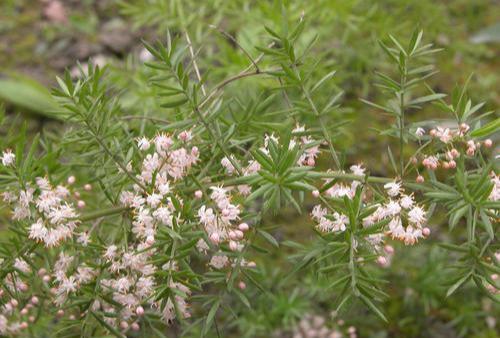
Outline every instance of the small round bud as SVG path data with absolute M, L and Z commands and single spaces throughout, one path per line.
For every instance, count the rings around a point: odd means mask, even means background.
M 79 199 L 81 196 L 80 192 L 76 191 L 74 193 L 75 198 Z
M 228 232 L 229 238 L 233 240 L 237 240 L 237 236 L 235 232 L 231 230 L 231 231 Z
M 29 316 L 28 319 L 28 321 L 33 323 L 35 321 L 35 317 L 33 316 Z
M 27 310 L 28 309 L 32 309 L 33 308 L 33 304 L 29 303 L 26 305 Z
M 449 168 L 453 169 L 456 168 L 456 162 L 454 160 L 450 160 L 448 164 Z
M 23 283 L 19 285 L 19 290 L 22 292 L 26 292 L 28 290 L 28 286 L 24 283 Z
M 24 308 L 20 311 L 21 315 L 27 315 L 28 314 L 28 310 L 26 307 Z
M 229 247 L 231 251 L 237 251 L 238 247 L 238 245 L 235 241 L 231 240 L 229 243 Z
M 310 157 L 307 159 L 307 165 L 309 166 L 313 166 L 315 165 L 315 161 L 314 158 Z
M 457 149 L 453 148 L 452 150 L 451 148 L 450 154 L 451 154 L 453 158 L 455 158 L 459 157 L 459 153 Z
M 497 280 L 499 276 L 497 275 L 499 274 L 493 274 L 490 276 L 492 280 Z
M 195 191 L 194 195 L 196 199 L 201 199 L 203 195 L 202 191 L 200 190 L 196 190 L 198 191 Z
M 13 307 L 17 307 L 18 305 L 18 301 L 15 299 L 11 299 L 10 303 L 12 306 Z
M 443 161 L 442 166 L 444 169 L 449 169 L 450 167 L 449 163 L 448 162 L 444 162 Z
M 125 329 L 124 330 L 128 328 L 129 326 L 127 322 L 125 321 L 121 321 L 120 324 L 121 329 Z
M 242 231 L 238 230 L 234 230 L 235 236 L 236 234 L 236 239 L 240 239 L 239 240 L 243 239 L 244 235 L 244 233 Z
M 318 190 L 314 190 L 312 193 L 313 197 L 317 198 L 318 197 L 320 196 L 320 192 Z
M 429 228 L 427 227 L 426 227 L 422 229 L 422 233 L 425 237 L 429 236 L 431 232 Z
M 238 285 L 239 289 L 243 290 L 246 289 L 246 285 L 245 282 L 241 281 L 238 283 Z
M 393 254 L 394 252 L 394 248 L 390 245 L 385 245 L 384 247 L 384 251 L 388 254 Z
M 47 283 L 50 282 L 51 278 L 49 275 L 44 275 L 46 276 L 43 276 L 42 280 Z
M 429 133 L 431 135 L 429 136 L 435 137 L 437 132 L 435 129 L 431 129 Z
M 136 313 L 139 317 L 140 316 L 144 315 L 144 311 L 145 312 L 143 307 L 142 306 L 138 306 L 136 309 Z
M 244 232 L 248 231 L 249 229 L 249 225 L 246 223 L 241 223 L 240 225 L 239 223 L 238 229 Z
M 34 305 L 36 305 L 40 302 L 39 301 L 38 297 L 34 296 L 31 298 L 31 303 Z
M 151 235 L 149 236 L 147 236 L 146 240 L 146 244 L 149 246 L 153 245 L 155 241 L 155 237 Z
M 416 182 L 419 183 L 423 183 L 425 180 L 423 176 L 422 175 L 418 175 L 416 179 Z
M 247 266 L 251 268 L 256 267 L 256 263 L 253 261 L 251 261 L 247 263 Z
M 197 156 L 199 154 L 199 150 L 198 147 L 194 146 L 193 148 L 192 146 L 191 153 L 193 156 Z
M 77 205 L 77 206 L 79 209 L 83 209 L 86 205 L 86 203 L 82 200 L 78 200 Z
M 44 268 L 40 268 L 38 271 L 38 276 L 42 277 L 43 276 L 47 273 L 47 270 Z
M 229 209 L 226 208 L 222 210 L 222 215 L 227 217 L 227 215 L 228 217 L 230 213 Z
M 386 257 L 382 256 L 378 256 L 377 261 L 378 264 L 382 266 L 384 266 L 387 264 L 387 260 Z
M 220 237 L 218 233 L 212 233 L 210 236 L 210 238 L 211 242 L 215 244 L 219 244 L 220 240 Z
M 67 179 L 67 183 L 70 185 L 74 184 L 76 181 L 76 177 L 74 176 L 69 176 Z
M 134 322 L 134 323 L 131 324 L 131 329 L 134 331 L 139 331 L 140 327 L 139 324 Z
M 73 315 L 70 315 L 69 318 L 70 320 L 74 320 L 77 318 Z
M 64 316 L 64 310 L 61 309 L 57 311 L 56 316 L 59 317 L 59 318 Z
M 493 143 L 491 139 L 487 139 L 484 141 L 484 145 L 487 149 L 488 148 L 492 147 Z
M 28 323 L 27 322 L 23 322 L 20 324 L 20 328 L 23 329 L 29 328 L 28 327 Z
M 91 191 L 92 189 L 92 185 L 90 184 L 85 184 L 84 186 L 84 190 L 87 191 Z

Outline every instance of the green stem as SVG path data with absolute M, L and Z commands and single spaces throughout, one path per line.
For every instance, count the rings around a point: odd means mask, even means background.
M 83 222 L 84 222 L 96 219 L 103 217 L 110 216 L 122 213 L 128 209 L 127 207 L 115 207 L 107 209 L 94 211 L 83 215 L 78 219 Z

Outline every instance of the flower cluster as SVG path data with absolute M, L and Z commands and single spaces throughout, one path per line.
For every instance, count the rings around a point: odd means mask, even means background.
M 393 238 L 402 241 L 407 245 L 413 245 L 421 238 L 428 236 L 431 230 L 425 226 L 427 221 L 426 217 L 426 213 L 423 207 L 419 206 L 415 201 L 412 195 L 405 194 L 400 182 L 395 181 L 383 185 L 389 197 L 387 202 L 378 205 L 377 209 L 370 215 L 363 219 L 363 226 L 368 227 L 380 221 L 389 219 L 387 234 Z
M 234 251 L 240 251 L 244 245 L 240 242 L 244 239 L 244 232 L 248 231 L 249 227 L 247 223 L 238 223 L 240 217 L 241 207 L 231 203 L 231 197 L 226 189 L 222 187 L 211 187 L 212 192 L 210 195 L 211 200 L 215 205 L 215 209 L 202 204 L 198 211 L 198 216 L 211 242 L 216 245 L 228 241 L 230 249 Z
M 329 214 L 327 208 L 323 207 L 320 205 L 316 205 L 311 212 L 311 217 L 317 224 L 317 228 L 322 232 L 342 232 L 346 230 L 346 226 L 349 222 L 348 218 L 346 215 L 336 212 Z M 359 181 L 352 181 L 350 185 L 348 185 L 338 182 L 333 183 L 333 179 L 327 179 L 324 185 L 324 187 L 328 186 L 324 193 L 325 196 L 329 198 L 342 198 L 345 196 L 352 200 L 360 183 Z M 355 176 L 365 176 L 365 169 L 360 165 L 354 165 L 349 168 Z M 320 193 L 317 189 L 313 193 L 313 197 L 319 197 Z
M 429 131 L 430 140 L 439 140 L 441 144 L 437 152 L 429 155 L 424 155 L 421 162 L 424 167 L 429 170 L 435 170 L 439 167 L 446 169 L 452 169 L 456 168 L 456 159 L 462 156 L 474 156 L 477 150 L 483 145 L 487 148 L 492 147 L 493 143 L 491 139 L 487 139 L 481 142 L 473 139 L 469 134 L 470 126 L 465 123 L 462 123 L 455 129 L 448 128 L 439 126 Z M 424 129 L 420 127 L 416 130 L 415 134 L 419 139 L 423 138 L 426 133 Z M 419 175 L 418 181 L 423 181 L 423 178 Z
M 29 238 L 42 242 L 48 247 L 53 247 L 58 245 L 63 241 L 73 236 L 74 231 L 78 224 L 77 219 L 78 215 L 74 204 L 81 208 L 85 207 L 85 202 L 81 200 L 75 201 L 81 194 L 77 191 L 71 192 L 69 188 L 63 185 L 52 186 L 48 179 L 40 177 L 36 179 L 36 184 L 28 184 L 16 194 L 10 191 L 4 192 L 4 201 L 8 203 L 12 206 L 12 219 L 18 221 L 33 222 L 29 228 Z M 75 182 L 72 175 L 68 180 L 69 185 Z

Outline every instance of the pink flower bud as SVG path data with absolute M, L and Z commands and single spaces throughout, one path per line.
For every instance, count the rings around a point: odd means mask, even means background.
M 437 132 L 435 129 L 431 129 L 429 133 L 431 135 L 429 136 L 435 137 Z
M 83 209 L 86 205 L 86 203 L 82 200 L 78 200 L 77 205 L 79 209 Z
M 89 191 L 93 190 L 92 189 L 92 185 L 90 184 L 85 184 L 84 186 L 84 190 Z
M 150 236 L 152 235 L 148 236 L 147 236 L 146 240 L 146 244 L 149 246 L 153 245 L 155 243 L 155 239 L 154 236 Z
M 450 167 L 448 162 L 444 162 L 443 161 L 442 166 L 444 169 L 449 169 Z
M 210 235 L 210 239 L 213 244 L 219 244 L 220 240 L 220 237 L 218 233 L 213 233 Z
M 131 329 L 134 331 L 139 331 L 140 327 L 138 323 L 135 322 L 131 324 Z
M 231 240 L 236 240 L 237 238 L 237 236 L 235 232 L 231 230 L 231 231 L 228 232 L 228 235 Z
M 387 260 L 386 257 L 382 256 L 378 256 L 377 261 L 377 263 L 381 266 L 385 266 L 387 264 Z
M 238 249 L 238 245 L 235 241 L 231 240 L 229 243 L 229 247 L 231 251 L 236 251 Z
M 11 299 L 10 303 L 12 306 L 13 307 L 17 307 L 18 305 L 18 301 L 15 299 Z
M 203 195 L 202 191 L 200 190 L 196 190 L 198 191 L 195 191 L 194 195 L 196 199 L 201 199 Z
M 0 297 L 2 297 L 4 293 L 4 290 L 2 289 L 0 289 Z
M 490 276 L 492 280 L 497 280 L 499 276 L 497 275 L 499 274 L 493 274 Z
M 28 309 L 26 308 L 24 308 L 20 311 L 21 315 L 27 315 L 28 313 Z
M 253 261 L 251 261 L 247 263 L 247 266 L 251 268 L 256 267 L 256 263 Z
M 466 152 L 468 156 L 473 156 L 475 152 L 475 149 L 471 147 L 469 147 Z
M 245 282 L 241 281 L 238 283 L 238 287 L 242 290 L 246 289 L 246 285 Z
M 70 315 L 69 318 L 71 320 L 75 320 L 76 319 L 75 315 Z
M 20 324 L 20 328 L 23 329 L 29 328 L 28 327 L 28 323 L 27 322 L 23 322 Z
M 484 141 L 484 145 L 487 149 L 488 148 L 492 147 L 493 143 L 491 139 L 487 139 Z
M 19 285 L 19 290 L 22 292 L 24 292 L 28 290 L 28 286 L 24 283 L 23 283 Z
M 235 236 L 236 234 L 236 239 L 240 239 L 239 240 L 243 239 L 244 235 L 244 233 L 242 231 L 238 230 L 234 230 Z
M 426 227 L 422 229 L 422 233 L 425 237 L 429 236 L 431 232 L 429 228 L 427 227 Z
M 67 179 L 67 183 L 70 185 L 74 184 L 76 181 L 76 180 L 75 176 L 69 176 Z
M 31 298 L 31 303 L 35 305 L 36 305 L 40 302 L 39 301 L 38 297 L 34 296 Z
M 314 158 L 310 157 L 307 159 L 307 165 L 309 166 L 313 166 L 315 165 L 315 161 Z
M 33 316 L 29 316 L 28 318 L 29 322 L 34 322 L 35 321 L 35 317 Z
M 453 148 L 452 150 L 451 148 L 450 154 L 451 154 L 453 158 L 455 158 L 459 157 L 459 153 L 457 149 Z
M 46 276 L 43 276 L 42 280 L 47 283 L 50 282 L 51 278 L 49 275 L 44 275 Z
M 317 198 L 318 197 L 320 196 L 320 192 L 318 190 L 314 190 L 312 193 L 313 197 Z
M 125 321 L 121 321 L 120 324 L 120 328 L 124 330 L 128 328 L 129 326 L 127 322 Z
M 422 175 L 418 175 L 416 179 L 416 182 L 419 183 L 423 183 L 425 180 L 423 176 Z
M 198 156 L 199 152 L 199 151 L 198 147 L 194 146 L 193 148 L 192 146 L 191 152 L 192 156 Z
M 74 194 L 75 198 L 79 199 L 81 196 L 81 194 L 77 191 L 75 191 Z
M 222 215 L 227 217 L 227 215 L 228 217 L 230 213 L 229 209 L 226 208 L 222 210 Z
M 143 307 L 142 306 L 138 306 L 136 309 L 136 313 L 139 317 L 140 316 L 144 315 L 144 311 L 145 312 Z
M 238 229 L 244 232 L 248 231 L 249 229 L 249 225 L 246 223 L 241 223 L 240 225 L 239 223 Z
M 59 318 L 64 316 L 64 310 L 60 309 L 61 310 L 58 310 L 56 314 Z
M 40 268 L 38 271 L 38 276 L 40 276 L 40 277 L 45 275 L 47 272 L 45 268 Z
M 456 168 L 456 162 L 454 160 L 450 160 L 452 161 L 449 161 L 448 165 L 450 169 Z
M 384 251 L 388 254 L 393 254 L 394 252 L 394 248 L 390 245 L 385 245 L 384 247 Z

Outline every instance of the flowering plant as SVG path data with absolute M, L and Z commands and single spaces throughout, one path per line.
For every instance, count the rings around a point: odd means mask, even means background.
M 483 104 L 473 105 L 464 87 L 447 104 L 444 94 L 434 93 L 418 96 L 435 69 L 425 62 L 437 51 L 423 41 L 423 33 L 417 29 L 406 48 L 391 35 L 391 46 L 381 43 L 398 76 L 377 73 L 378 87 L 388 96 L 386 103 L 363 102 L 394 117 L 395 123 L 381 133 L 397 139 L 399 151 L 387 150 L 394 171 L 388 178 L 370 174 L 369 168 L 341 156 L 335 144 L 340 93 L 323 100 L 322 87 L 336 74 L 332 71 L 318 79 L 311 75 L 310 42 L 304 43 L 302 17 L 292 29 L 278 33 L 267 27 L 269 43 L 256 49 L 262 54 L 255 58 L 227 33 L 222 31 L 250 59 L 248 68 L 214 85 L 199 71 L 197 56 L 188 34 L 153 45 L 145 43 L 146 64 L 139 66 L 148 78 L 154 109 L 168 114 L 169 120 L 151 116 L 148 111 L 125 116 L 126 100 L 102 68 L 89 65 L 76 79 L 67 74 L 53 93 L 59 104 L 58 115 L 68 123 L 63 133 L 37 135 L 28 147 L 24 138 L 6 146 L 2 155 L 1 184 L 10 237 L 1 245 L 0 334 L 6 336 L 55 330 L 57 336 L 142 335 L 164 336 L 168 333 L 191 335 L 210 335 L 243 330 L 255 314 L 262 295 L 274 299 L 273 287 L 304 273 L 326 283 L 320 290 L 332 296 L 331 309 L 339 315 L 349 303 L 362 303 L 382 320 L 388 320 L 379 303 L 389 296 L 378 270 L 389 269 L 396 254 L 396 240 L 409 247 L 397 249 L 407 253 L 433 233 L 433 212 L 446 212 L 451 230 L 465 226 L 467 237 L 441 244 L 456 255 L 456 270 L 446 292 L 448 296 L 470 281 L 494 301 L 498 301 L 500 261 L 497 239 L 500 181 L 491 150 L 494 142 L 488 137 L 498 131 L 498 119 L 486 124 L 487 114 L 479 114 Z M 267 218 L 289 207 L 311 216 L 304 222 L 316 232 L 316 239 L 307 244 L 275 238 L 266 225 Z M 264 88 L 256 102 L 243 102 L 224 91 L 233 83 L 251 77 L 265 77 L 279 95 Z M 289 249 L 294 268 L 283 281 L 273 281 L 272 273 L 256 257 L 273 258 L 269 247 Z M 443 126 L 430 121 L 408 122 L 408 114 L 431 102 L 454 117 L 453 122 Z M 336 334 L 319 316 L 307 329 Z M 301 321 L 294 332 L 302 331 L 306 325 Z M 355 328 L 347 329 L 349 336 L 356 336 Z

